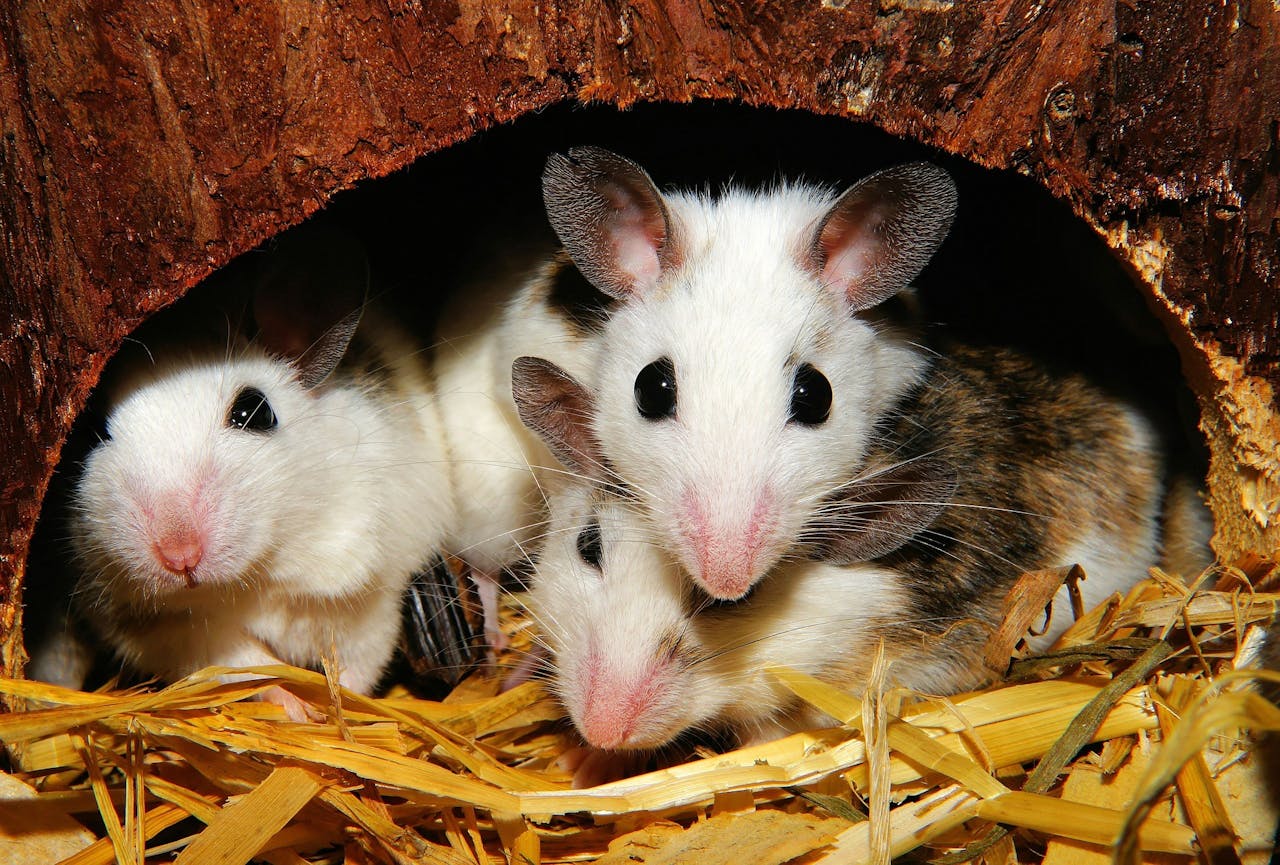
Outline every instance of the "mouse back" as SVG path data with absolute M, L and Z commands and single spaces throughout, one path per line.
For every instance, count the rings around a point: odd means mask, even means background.
M 518 356 L 539 352 L 584 377 L 593 363 L 597 331 L 604 309 L 598 292 L 585 284 L 573 264 L 547 246 L 537 246 L 477 275 L 459 291 L 440 319 L 432 362 L 454 487 L 459 491 L 457 528 L 448 548 L 475 570 L 492 575 L 529 555 L 544 515 L 543 489 L 557 484 L 565 471 L 540 437 L 521 424 L 512 397 L 512 363 Z
M 866 483 L 874 487 L 884 466 L 937 466 L 923 473 L 925 486 L 950 479 L 950 488 L 928 525 L 913 527 L 909 541 L 875 559 L 907 576 L 912 614 L 908 618 L 924 636 L 948 630 L 972 631 L 955 642 L 975 658 L 995 622 L 1007 591 L 1024 571 L 1081 564 L 1087 576 L 1080 588 L 1086 609 L 1140 581 L 1158 559 L 1159 517 L 1164 479 L 1162 451 L 1153 425 L 1138 407 L 1101 389 L 1082 376 L 1047 367 L 1029 356 L 1007 349 L 948 344 L 926 377 L 878 427 L 866 469 L 824 504 L 823 514 L 836 542 L 817 554 L 831 561 L 854 561 L 866 556 L 859 533 L 847 528 L 876 517 L 876 506 L 858 500 Z M 1052 618 L 1030 645 L 1043 650 L 1073 621 L 1066 588 L 1055 599 Z

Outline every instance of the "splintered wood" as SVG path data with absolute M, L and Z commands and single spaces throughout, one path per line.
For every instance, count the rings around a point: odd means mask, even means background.
M 1083 614 L 1048 656 L 1012 660 L 1011 632 L 994 633 L 985 660 L 1002 681 L 984 691 L 939 698 L 891 689 L 862 696 L 781 667 L 764 671 L 838 724 L 722 754 L 664 752 L 653 771 L 588 789 L 574 790 L 556 759 L 579 744 L 553 699 L 533 682 L 499 694 L 496 674 L 471 676 L 444 703 L 418 699 L 398 690 L 380 700 L 337 691 L 319 674 L 288 667 L 258 668 L 255 680 L 224 683 L 213 668 L 164 688 L 82 693 L 27 681 L 0 679 L 0 691 L 32 708 L 0 717 L 0 734 L 16 767 L 0 789 L 0 854 L 23 863 L 246 863 L 523 863 L 881 863 L 922 846 L 933 861 L 1081 865 L 1105 862 L 1267 862 L 1277 821 L 1275 803 L 1255 794 L 1267 772 L 1250 735 L 1280 729 L 1280 709 L 1260 696 L 1250 680 L 1280 678 L 1252 668 L 1263 628 L 1280 606 L 1270 569 L 1206 574 L 1190 585 L 1158 571 L 1131 593 Z M 1009 599 L 1020 629 L 1037 617 L 1026 597 L 1049 598 L 1068 573 L 1033 574 Z M 252 698 L 280 686 L 313 708 L 324 723 L 291 723 L 278 707 Z

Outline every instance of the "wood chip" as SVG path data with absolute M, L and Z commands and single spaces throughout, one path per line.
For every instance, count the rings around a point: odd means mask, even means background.
M 608 853 L 597 860 L 598 865 L 675 865 L 694 862 L 704 865 L 739 865 L 744 862 L 759 865 L 780 865 L 832 843 L 844 822 L 808 814 L 787 814 L 775 811 L 757 811 L 745 814 L 717 816 L 698 823 L 685 831 L 668 824 L 658 824 L 623 836 L 610 846 Z
M 1026 636 L 1038 619 L 1043 619 L 1050 604 L 1065 581 L 1076 582 L 1084 577 L 1084 572 L 1077 564 L 1067 567 L 1024 572 L 1010 589 L 1003 601 L 1000 624 L 989 637 L 983 651 L 984 665 L 996 679 L 1003 678 L 1008 667 L 1016 645 Z
M 41 800 L 34 788 L 11 776 L 0 773 L 0 843 L 0 862 L 31 865 L 54 865 L 94 844 L 96 837 L 83 826 L 54 804 Z
M 324 783 L 314 771 L 304 766 L 280 765 L 255 789 L 239 801 L 221 811 L 208 826 L 175 860 L 175 865 L 243 865 L 260 852 L 265 843 L 319 793 Z

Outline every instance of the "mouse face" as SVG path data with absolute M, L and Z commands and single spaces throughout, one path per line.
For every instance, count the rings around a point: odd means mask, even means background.
M 872 310 L 909 286 L 947 232 L 955 206 L 955 187 L 941 169 L 919 163 L 878 172 L 839 196 L 808 186 L 786 186 L 760 193 L 729 190 L 719 197 L 659 193 L 639 166 L 607 151 L 582 148 L 548 161 L 543 191 L 552 225 L 579 269 L 600 290 L 623 302 L 604 325 L 598 374 L 588 385 L 594 394 L 591 436 L 609 475 L 642 501 L 657 534 L 698 584 L 715 599 L 739 599 L 794 546 L 825 500 L 852 480 L 868 447 L 870 431 L 883 412 L 922 374 L 928 362 L 903 334 L 871 324 Z
M 540 554 L 528 603 L 554 659 L 553 685 L 574 723 L 588 743 L 601 749 L 634 749 L 661 746 L 701 717 L 714 713 L 714 706 L 704 704 L 687 669 L 694 660 L 688 639 L 687 584 L 677 567 L 652 543 L 643 527 L 627 519 L 625 511 L 598 503 L 597 494 L 584 486 L 560 493 L 553 507 L 548 541 Z
M 233 364 L 213 351 L 202 359 L 186 356 L 136 368 L 117 385 L 118 399 L 108 410 L 107 437 L 88 455 L 77 494 L 76 531 L 88 570 L 131 582 L 143 598 L 250 580 L 269 563 L 269 552 L 279 547 L 284 515 L 292 513 L 303 479 L 290 477 L 308 449 L 303 419 L 314 410 L 313 402 L 297 381 L 292 366 L 246 347 Z
M 82 583 L 88 601 L 143 609 L 173 597 L 175 604 L 216 603 L 225 588 L 278 588 L 295 595 L 343 596 L 369 574 L 358 558 L 377 559 L 377 550 L 346 553 L 375 520 L 362 514 L 377 501 L 367 470 L 390 458 L 397 442 L 371 386 L 329 378 L 345 354 L 361 319 L 366 278 L 363 256 L 341 243 L 314 244 L 304 237 L 259 280 L 225 286 L 225 295 L 168 320 L 165 329 L 149 329 L 113 361 L 104 383 L 106 436 L 87 458 L 76 491 L 70 530 L 81 559 Z
M 207 301 L 147 323 L 111 363 L 100 397 L 105 403 L 106 434 L 86 460 L 75 493 L 69 528 L 80 566 L 76 604 L 88 608 L 90 623 L 126 664 L 169 681 L 209 666 L 238 667 L 286 662 L 308 666 L 332 659 L 341 685 L 366 694 L 374 688 L 399 639 L 402 593 L 418 569 L 438 555 L 451 529 L 453 499 L 430 379 L 417 345 L 385 312 L 366 308 L 367 267 L 361 246 L 321 225 L 282 240 L 255 268 L 228 273 L 218 292 L 191 299 Z M 306 716 L 294 699 L 278 697 L 292 717 Z
M 657 533 L 703 589 L 717 599 L 739 598 L 790 549 L 822 502 L 859 469 L 873 426 L 892 398 L 912 381 L 923 362 L 906 344 L 884 342 L 870 323 L 848 313 L 844 303 L 798 263 L 791 251 L 822 212 L 810 189 L 776 193 L 768 206 L 750 195 L 731 195 L 711 206 L 684 199 L 668 200 L 675 219 L 681 219 L 684 242 L 704 251 L 697 260 L 666 274 L 659 286 L 618 312 L 606 326 L 605 341 L 613 350 L 603 354 L 593 389 L 597 395 L 594 430 L 611 466 L 643 503 Z M 792 237 L 779 237 L 779 221 L 793 228 Z

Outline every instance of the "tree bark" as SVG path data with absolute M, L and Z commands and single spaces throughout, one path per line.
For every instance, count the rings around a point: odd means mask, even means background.
M 266 2 L 203 0 L 21 1 L 0 6 L 0 454 L 0 666 L 11 675 L 24 663 L 20 637 L 21 588 L 32 530 L 62 443 L 105 362 L 132 327 L 232 258 L 298 221 L 358 180 L 384 175 L 485 128 L 560 101 L 732 100 L 857 118 L 989 166 L 1013 168 L 1036 179 L 1093 225 L 1140 279 L 1178 347 L 1200 400 L 1214 464 L 1209 478 L 1220 556 L 1280 547 L 1280 422 L 1275 395 L 1280 383 L 1280 13 L 1265 3 L 1138 3 L 905 0 L 749 3 L 726 0 L 585 3 L 524 0 Z

